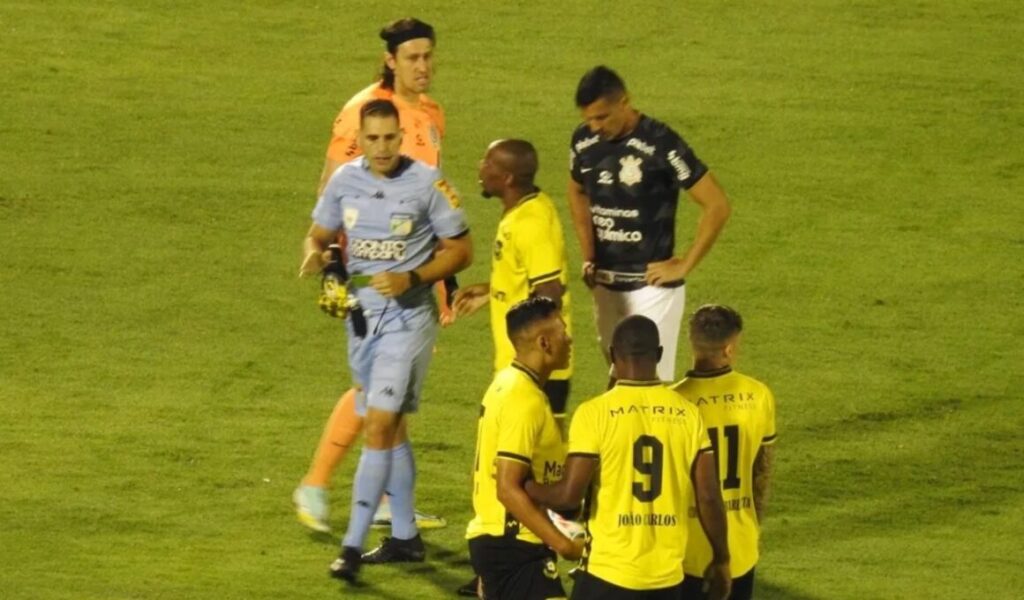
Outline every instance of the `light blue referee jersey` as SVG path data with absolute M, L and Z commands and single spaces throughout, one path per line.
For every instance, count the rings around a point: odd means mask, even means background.
M 389 178 L 378 178 L 370 171 L 366 157 L 360 157 L 339 167 L 332 176 L 312 213 L 312 221 L 327 230 L 344 230 L 347 238 L 347 269 L 351 275 L 371 275 L 382 272 L 407 272 L 429 261 L 435 249 L 438 238 L 455 238 L 467 233 L 468 226 L 457 195 L 444 179 L 440 171 L 424 163 L 402 156 L 398 167 Z M 429 285 L 422 284 L 393 300 L 392 307 L 413 308 L 433 302 Z M 361 304 L 369 314 L 381 310 L 389 301 L 369 286 L 357 286 L 356 293 Z

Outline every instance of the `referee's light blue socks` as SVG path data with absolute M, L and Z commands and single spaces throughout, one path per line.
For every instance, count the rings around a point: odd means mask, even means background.
M 395 539 L 406 540 L 414 538 L 419 533 L 416 524 L 414 510 L 414 488 L 416 476 L 416 468 L 411 446 L 408 441 L 391 449 L 392 461 L 390 475 L 387 481 L 386 490 L 390 497 L 390 501 L 392 517 L 392 535 Z
M 393 449 L 377 450 L 363 447 L 360 459 L 354 480 L 351 512 L 348 528 L 342 542 L 344 546 L 362 549 L 376 510 L 379 504 L 392 469 L 392 457 Z

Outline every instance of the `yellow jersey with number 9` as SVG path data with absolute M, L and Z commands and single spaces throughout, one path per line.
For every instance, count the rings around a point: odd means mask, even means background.
M 686 511 L 693 502 L 692 469 L 698 454 L 712 450 L 699 411 L 681 396 L 658 382 L 639 382 L 620 380 L 610 391 L 579 406 L 573 416 L 569 438 L 569 456 L 579 455 L 597 458 L 599 466 L 586 508 L 586 526 L 590 536 L 581 567 L 594 576 L 618 586 L 635 590 L 647 590 L 675 586 L 683 580 L 682 564 L 688 533 Z

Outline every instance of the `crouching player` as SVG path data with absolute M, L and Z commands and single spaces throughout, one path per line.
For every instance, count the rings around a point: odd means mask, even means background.
M 515 349 L 515 357 L 511 365 L 499 371 L 484 396 L 478 426 L 472 495 L 475 514 L 466 531 L 472 565 L 481 582 L 480 596 L 489 599 L 542 600 L 566 597 L 556 565 L 556 552 L 567 559 L 578 559 L 584 542 L 566 537 L 554 526 L 545 512 L 526 495 L 525 486 L 529 479 L 551 484 L 561 476 L 565 455 L 564 445 L 543 387 L 552 372 L 569 364 L 571 340 L 555 300 L 538 296 L 518 303 L 506 313 L 507 333 Z

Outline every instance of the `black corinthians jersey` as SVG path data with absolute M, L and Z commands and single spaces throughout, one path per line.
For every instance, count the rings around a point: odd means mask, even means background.
M 572 178 L 583 187 L 590 200 L 595 248 L 594 262 L 598 269 L 632 273 L 645 273 L 647 263 L 665 260 L 673 256 L 675 220 L 679 189 L 690 189 L 708 170 L 681 136 L 661 121 L 642 115 L 637 126 L 630 134 L 608 142 L 592 132 L 582 123 L 573 133 L 570 154 L 570 170 Z

